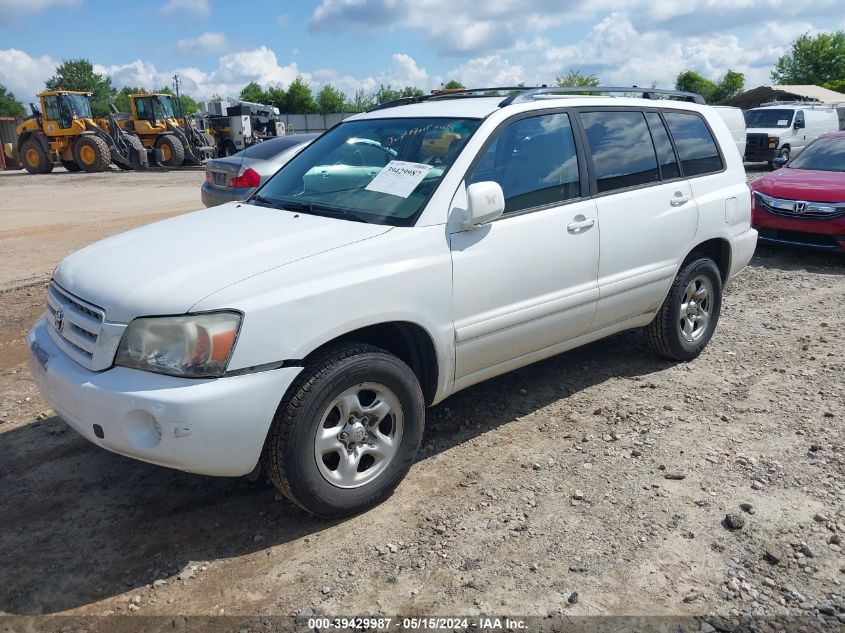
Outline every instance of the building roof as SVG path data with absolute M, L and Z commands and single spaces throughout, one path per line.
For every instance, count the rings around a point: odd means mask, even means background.
M 775 100 L 779 101 L 804 100 L 827 104 L 840 104 L 845 105 L 845 95 L 816 85 L 775 85 L 771 86 L 759 86 L 721 102 L 720 105 L 734 106 L 746 109 L 756 107 L 763 103 Z

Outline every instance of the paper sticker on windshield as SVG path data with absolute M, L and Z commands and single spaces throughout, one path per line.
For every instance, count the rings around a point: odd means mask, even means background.
M 780 126 L 784 126 L 788 125 L 788 119 L 781 119 L 783 120 L 778 120 L 777 125 Z
M 425 177 L 432 168 L 432 165 L 392 160 L 373 179 L 365 188 L 366 190 L 384 193 L 400 197 L 407 198 Z

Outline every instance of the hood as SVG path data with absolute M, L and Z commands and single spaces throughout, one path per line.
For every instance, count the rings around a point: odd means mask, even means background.
M 296 213 L 233 202 L 148 225 L 97 242 L 67 257 L 54 272 L 56 282 L 73 294 L 104 309 L 108 320 L 114 322 L 128 322 L 137 316 L 183 314 L 207 295 L 252 276 L 280 266 L 385 233 L 393 227 Z
M 765 194 L 786 199 L 799 200 L 817 202 L 840 203 L 845 202 L 845 173 L 798 169 L 783 167 L 757 179 L 750 183 L 751 188 Z
M 764 134 L 768 136 L 779 137 L 783 136 L 785 134 L 792 134 L 794 130 L 790 127 L 780 128 L 758 128 L 746 127 L 746 133 L 751 134 Z

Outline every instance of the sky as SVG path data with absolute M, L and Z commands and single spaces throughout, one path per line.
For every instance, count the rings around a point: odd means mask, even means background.
M 747 88 L 769 83 L 770 68 L 799 34 L 845 29 L 845 0 L 315 0 L 311 1 L 151 0 L 129 3 L 101 0 L 0 0 L 0 83 L 25 102 L 32 100 L 63 59 L 87 58 L 119 88 L 127 85 L 155 89 L 172 84 L 172 75 L 179 74 L 183 91 L 199 99 L 234 96 L 250 81 L 285 87 L 300 74 L 316 89 L 328 83 L 351 95 L 358 89 L 373 91 L 380 85 L 415 86 L 428 91 L 454 78 L 471 87 L 550 84 L 571 68 L 597 75 L 605 85 L 652 85 L 671 88 L 678 73 L 689 68 L 716 79 L 730 68 L 745 73 Z

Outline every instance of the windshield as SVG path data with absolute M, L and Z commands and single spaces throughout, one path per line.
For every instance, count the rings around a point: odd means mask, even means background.
M 72 114 L 76 118 L 90 118 L 91 116 L 90 102 L 86 95 L 72 94 L 64 94 L 63 98 L 65 102 L 70 109 Z
M 400 118 L 396 119 L 372 119 L 344 122 L 317 139 L 288 163 L 253 197 L 252 202 L 316 214 L 338 216 L 374 223 L 411 226 L 430 195 L 441 181 L 443 175 L 481 122 L 475 119 L 429 118 Z
M 839 172 L 845 172 L 845 137 L 829 137 L 820 139 L 810 145 L 789 163 L 788 167 L 797 169 Z
M 790 127 L 794 113 L 794 109 L 757 109 L 750 110 L 745 113 L 746 128 L 785 128 Z
M 175 116 L 171 97 L 160 96 L 153 100 L 154 106 L 154 114 L 156 119 L 174 118 Z

